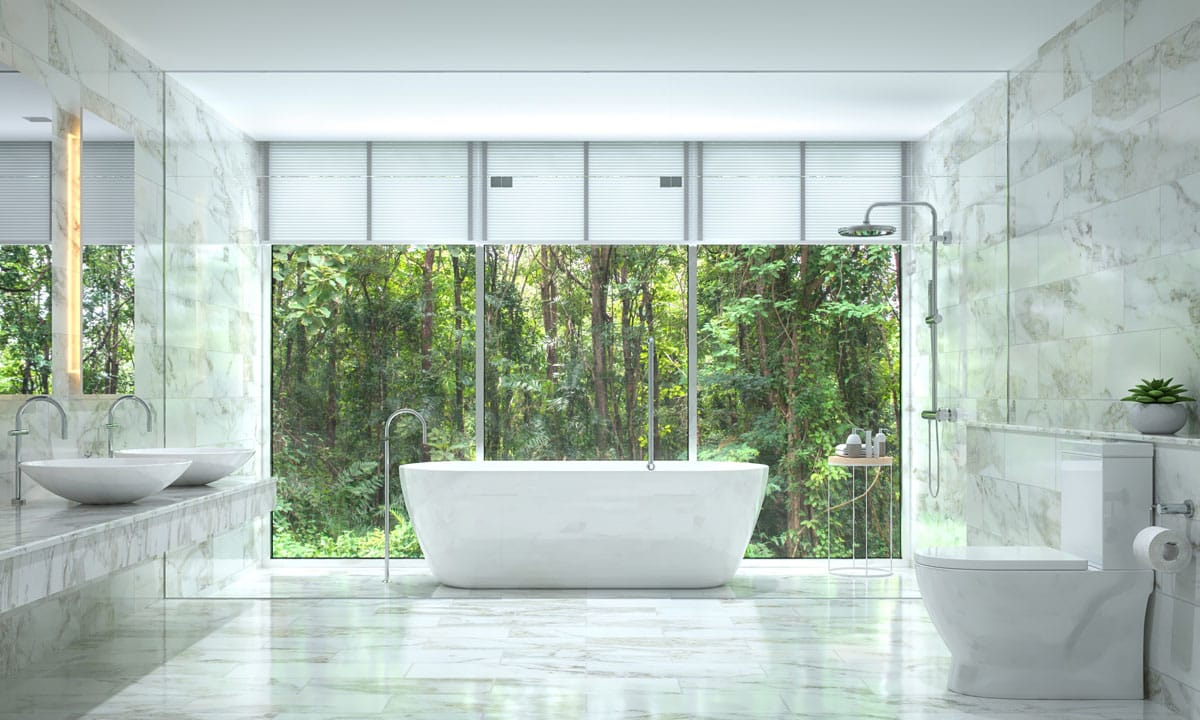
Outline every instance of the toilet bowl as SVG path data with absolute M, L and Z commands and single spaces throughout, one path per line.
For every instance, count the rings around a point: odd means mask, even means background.
M 1062 547 L 961 547 L 921 549 L 914 554 L 916 576 L 928 613 L 951 654 L 949 690 L 983 697 L 1035 699 L 1143 699 L 1144 626 L 1148 601 L 1154 585 L 1154 572 L 1140 568 L 1132 554 L 1133 536 L 1150 521 L 1153 444 L 1107 441 L 1060 441 L 1057 468 L 1062 495 Z
M 1148 599 L 1153 589 L 1153 571 L 1091 569 L 1085 559 L 1047 547 L 965 547 L 937 549 L 916 553 L 914 560 L 918 584 L 932 620 L 953 658 L 947 687 L 954 692 L 985 697 L 1037 699 L 1141 699 L 1143 695 L 1143 631 Z

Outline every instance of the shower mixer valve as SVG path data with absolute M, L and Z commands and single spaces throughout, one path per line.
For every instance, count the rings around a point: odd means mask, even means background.
M 934 410 L 921 411 L 921 419 L 932 420 L 940 422 L 954 422 L 958 420 L 958 412 L 951 408 L 941 408 Z

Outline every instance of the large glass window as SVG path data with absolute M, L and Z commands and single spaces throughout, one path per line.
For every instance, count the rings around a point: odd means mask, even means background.
M 272 467 L 279 480 L 272 548 L 276 557 L 377 557 L 382 555 L 382 454 L 380 430 L 389 413 L 404 406 L 419 410 L 429 422 L 428 458 L 419 454 L 420 432 L 416 422 L 399 422 L 392 435 L 395 461 L 472 459 L 474 446 L 474 248 L 461 246 L 378 246 L 279 245 L 273 250 L 272 331 Z M 420 550 L 404 515 L 399 483 L 393 483 L 394 555 L 419 557 Z
M 826 527 L 827 492 L 835 510 L 863 500 L 826 460 L 853 426 L 885 430 L 894 450 L 899 444 L 899 312 L 895 248 L 837 244 L 836 225 L 857 221 L 870 202 L 901 199 L 900 144 L 728 143 L 283 143 L 269 146 L 268 217 L 274 251 L 272 311 L 273 471 L 280 479 L 274 548 L 276 557 L 381 555 L 381 424 L 389 412 L 406 405 L 424 412 L 430 422 L 429 458 L 638 460 L 647 457 L 647 405 L 654 402 L 656 459 L 749 460 L 770 466 L 768 493 L 747 554 L 754 557 L 837 557 L 852 552 L 880 557 L 899 544 L 880 521 L 899 487 L 871 488 L 872 526 L 850 534 L 849 513 L 836 513 Z M 420 555 L 394 484 L 395 556 Z M 392 435 L 395 460 L 416 461 L 417 425 L 405 420 Z M 648 397 L 647 343 L 656 340 L 656 394 Z
M 687 253 L 678 246 L 488 246 L 485 276 L 487 297 L 484 450 L 486 459 L 588 459 L 627 460 L 647 457 L 647 340 L 652 335 L 656 343 L 656 458 L 687 459 Z
M 880 246 L 739 246 L 704 246 L 699 249 L 697 288 L 700 458 L 761 462 L 770 466 L 769 487 L 748 554 L 753 557 L 825 557 L 828 548 L 837 556 L 870 541 L 872 557 L 886 557 L 891 547 L 887 531 L 888 495 L 898 492 L 898 485 L 871 492 L 873 525 L 865 538 L 850 539 L 849 514 L 836 512 L 828 535 L 825 510 L 829 489 L 835 509 L 851 502 L 851 486 L 827 465 L 827 457 L 853 426 L 885 429 L 893 439 L 899 427 L 899 314 L 896 266 L 898 254 L 893 248 Z

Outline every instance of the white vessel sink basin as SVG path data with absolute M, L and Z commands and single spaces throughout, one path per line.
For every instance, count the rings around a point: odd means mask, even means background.
M 28 461 L 20 463 L 21 470 L 47 490 L 63 498 L 85 504 L 114 504 L 131 503 L 157 493 L 169 485 L 188 468 L 189 460 L 174 458 L 74 458 Z
M 195 486 L 207 484 L 226 476 L 246 463 L 254 454 L 254 449 L 237 448 L 197 447 L 195 448 L 149 448 L 118 450 L 113 454 L 119 458 L 177 458 L 191 461 L 190 467 L 171 484 L 174 486 Z

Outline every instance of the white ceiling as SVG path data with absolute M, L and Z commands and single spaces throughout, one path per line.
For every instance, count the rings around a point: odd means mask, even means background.
M 910 74 L 852 73 L 762 74 L 578 73 L 286 74 L 188 74 L 180 78 L 249 135 L 261 140 L 457 140 L 887 140 L 918 138 L 990 83 L 1004 77 L 994 73 L 932 73 Z
M 500 70 L 661 70 L 828 71 L 851 70 L 1008 70 L 1093 4 L 1095 0 L 338 0 L 75 0 L 81 6 L 167 71 L 290 71 L 373 70 L 391 71 Z
M 1095 3 L 1091 0 L 655 0 L 341 0 L 75 0 L 90 13 L 256 138 L 626 139 L 795 139 L 908 139 L 922 134 L 998 76 L 984 73 L 1008 70 Z

